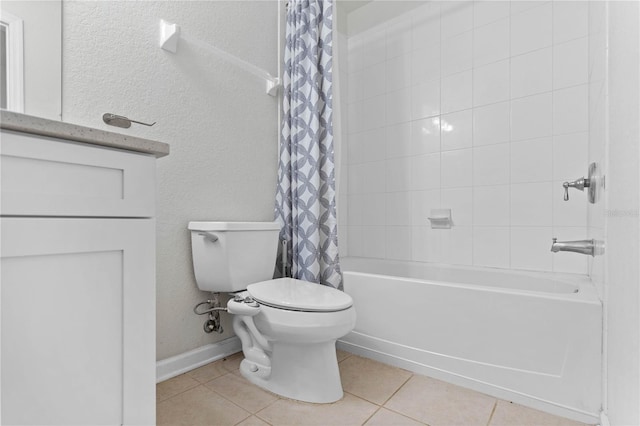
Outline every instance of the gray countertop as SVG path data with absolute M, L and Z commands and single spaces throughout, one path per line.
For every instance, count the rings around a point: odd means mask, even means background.
M 4 110 L 0 110 L 0 128 L 10 130 L 63 139 L 114 148 L 150 154 L 158 158 L 168 155 L 171 147 L 165 143 L 92 128 L 23 114 Z

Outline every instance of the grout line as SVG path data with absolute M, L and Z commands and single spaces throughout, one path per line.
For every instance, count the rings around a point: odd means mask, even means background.
M 487 426 L 489 426 L 490 425 L 497 407 L 498 402 L 497 398 L 496 400 L 493 407 L 487 423 Z
M 383 407 L 378 405 L 378 408 L 366 419 L 364 421 L 361 425 L 364 425 L 376 415 L 382 408 Z
M 202 385 L 202 383 L 201 383 L 189 376 L 190 378 L 196 382 L 196 384 L 173 395 L 169 397 L 165 398 L 161 400 L 156 400 L 156 405 L 169 400 L 173 398 L 197 387 Z M 184 373 L 181 375 L 175 377 L 179 377 L 183 375 L 187 375 L 187 373 Z M 156 385 L 156 390 L 158 389 L 157 388 L 159 384 Z M 172 380 L 173 378 L 169 379 L 167 380 Z
M 383 406 L 398 393 L 411 378 L 414 377 L 414 374 L 410 374 L 410 375 L 392 394 L 380 405 Z

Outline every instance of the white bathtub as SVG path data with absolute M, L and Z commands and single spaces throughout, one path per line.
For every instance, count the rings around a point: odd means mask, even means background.
M 349 258 L 342 260 L 345 291 L 353 297 L 357 314 L 355 330 L 337 343 L 340 348 L 413 371 L 464 386 L 505 399 L 584 422 L 597 423 L 601 404 L 601 351 L 602 307 L 593 284 L 587 277 L 510 271 L 497 269 L 436 266 L 418 263 Z

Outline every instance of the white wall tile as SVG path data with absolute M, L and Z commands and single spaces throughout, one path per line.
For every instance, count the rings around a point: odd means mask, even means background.
M 587 84 L 564 89 L 553 91 L 553 133 L 556 135 L 577 132 L 583 132 L 588 130 L 588 86 Z
M 380 62 L 364 69 L 362 72 L 362 88 L 363 92 L 362 99 L 369 99 L 380 95 L 386 93 L 386 71 L 385 62 Z
M 552 134 L 552 93 L 546 93 L 517 99 L 511 101 L 511 140 L 517 140 L 530 139 L 548 136 Z
M 510 141 L 510 102 L 502 102 L 473 109 L 473 142 L 474 146 L 486 145 Z
M 408 160 L 411 161 L 411 181 L 410 188 L 413 190 L 423 190 L 439 188 L 440 186 L 440 166 L 440 152 L 435 153 L 413 156 Z
M 588 37 L 582 37 L 553 47 L 553 87 L 556 89 L 587 83 L 588 79 Z
M 539 6 L 547 0 L 511 0 L 511 6 L 510 11 L 511 15 L 517 15 L 525 11 L 533 8 Z
M 444 188 L 471 186 L 472 182 L 472 148 L 464 149 L 442 152 L 441 157 L 441 187 Z
M 553 136 L 553 180 L 572 181 L 586 175 L 588 168 L 588 133 L 576 133 L 557 136 Z
M 505 268 L 508 268 L 510 263 L 510 232 L 509 228 L 503 227 L 475 227 L 473 230 L 473 264 L 477 266 Z
M 509 60 L 504 60 L 480 67 L 474 69 L 473 74 L 473 106 L 479 106 L 508 100 L 510 96 L 509 72 Z
M 378 226 L 372 227 L 366 226 L 362 228 L 362 252 L 364 257 L 377 258 L 385 258 L 386 254 L 386 238 L 382 238 L 386 234 L 384 226 Z
M 388 59 L 409 53 L 412 49 L 412 33 L 411 35 L 412 24 L 410 16 L 401 16 L 390 23 L 386 28 L 386 58 Z
M 440 43 L 440 5 L 435 2 L 429 2 L 424 5 L 414 10 L 412 14 L 412 45 L 414 50 L 419 48 L 428 43 Z
M 361 147 L 362 149 L 361 158 L 362 162 L 383 161 L 386 157 L 386 146 L 387 144 L 385 132 L 381 132 L 378 128 L 373 130 L 367 131 L 360 134 L 362 143 Z
M 473 182 L 474 186 L 494 185 L 508 184 L 510 179 L 510 147 L 509 143 L 491 145 L 483 146 L 473 148 Z
M 348 164 L 357 164 L 362 163 L 362 157 L 361 159 L 362 151 L 362 133 L 356 133 L 348 136 L 347 141 L 347 158 Z M 347 168 L 342 170 L 348 170 L 348 166 Z
M 442 114 L 440 122 L 441 128 L 441 150 L 445 151 L 464 148 L 468 148 L 472 146 L 472 110 L 468 109 L 454 113 L 443 115 Z
M 471 265 L 473 262 L 473 228 L 468 226 L 456 227 L 446 230 L 435 230 L 440 232 L 441 256 L 441 263 L 461 265 Z
M 359 257 L 364 256 L 362 236 L 363 236 L 363 230 L 361 226 L 356 226 L 350 225 L 347 230 L 347 236 L 349 243 L 349 255 Z
M 362 130 L 369 130 L 379 128 L 383 126 L 385 122 L 386 100 L 387 102 L 385 95 L 381 95 L 367 100 L 362 103 Z
M 511 16 L 511 54 L 516 55 L 550 46 L 552 43 L 552 6 L 551 2 L 547 2 Z
M 510 222 L 510 189 L 509 185 L 499 185 L 497 186 L 474 187 L 473 192 L 473 218 L 474 226 L 509 226 Z
M 511 58 L 511 98 L 517 98 L 540 93 L 551 91 L 552 87 L 552 49 L 548 47 Z
M 374 162 L 364 163 L 360 165 L 359 174 L 360 185 L 362 189 L 362 194 L 373 193 L 380 193 L 385 191 L 385 188 L 387 179 L 385 165 L 385 161 L 378 161 Z M 351 175 L 349 175 L 349 179 L 351 179 Z
M 412 71 L 411 64 L 411 52 L 403 55 L 395 57 L 386 61 L 386 90 L 387 92 L 398 90 L 407 87 L 411 85 L 411 75 Z
M 363 91 L 364 84 L 363 77 L 364 72 L 362 71 L 353 73 L 349 73 L 347 79 L 347 101 L 349 104 L 355 102 L 362 101 L 364 92 Z
M 347 201 L 348 205 L 347 210 L 348 223 L 353 226 L 362 226 L 363 206 L 363 194 L 350 194 Z
M 414 121 L 422 118 L 435 116 L 440 114 L 440 80 L 432 80 L 418 86 L 414 86 L 411 90 L 411 116 Z
M 552 182 L 540 182 L 538 183 L 533 183 L 515 184 L 511 185 L 511 226 L 552 226 Z
M 472 188 L 452 188 L 450 189 L 442 189 L 440 205 L 441 208 L 449 208 L 452 212 L 453 227 L 464 226 L 473 226 L 473 193 Z
M 412 222 L 412 211 L 411 206 L 412 200 L 410 192 L 406 191 L 402 192 L 385 193 L 386 202 L 385 200 L 386 208 L 386 226 L 411 226 Z
M 588 13 L 589 1 L 553 1 L 553 33 L 554 43 L 560 43 L 569 40 L 585 36 L 588 34 Z M 604 4 L 604 2 L 595 1 L 594 3 L 600 3 Z
M 456 73 L 467 70 L 472 68 L 473 60 L 473 44 L 472 31 L 468 31 L 463 33 L 442 41 L 441 54 L 441 71 L 443 76 Z
M 373 193 L 369 194 L 363 194 L 362 199 L 362 226 L 384 226 L 386 222 L 386 211 L 384 194 L 378 193 Z
M 475 28 L 473 34 L 473 66 L 477 67 L 508 58 L 510 56 L 509 19 L 502 19 L 484 26 Z
M 548 181 L 552 178 L 553 150 L 552 138 L 543 138 L 513 142 L 511 145 L 511 159 L 510 163 L 511 169 L 511 183 L 522 183 L 533 182 Z
M 389 125 L 395 124 L 403 122 L 407 122 L 411 120 L 411 88 L 405 88 L 396 91 L 387 93 L 386 98 L 386 124 Z M 384 122 L 382 120 L 379 124 Z
M 528 227 L 524 228 L 518 227 L 511 227 L 511 269 L 517 269 L 543 271 L 551 272 L 553 268 L 553 259 L 550 250 L 552 234 L 552 228 L 548 227 Z
M 362 33 L 362 46 L 363 50 L 362 59 L 362 68 L 365 69 L 370 66 L 376 64 L 386 61 L 386 36 L 384 27 L 377 27 Z
M 430 43 L 424 42 L 422 46 L 412 52 L 412 85 L 418 85 L 434 79 L 438 79 L 440 76 L 441 63 L 440 56 L 440 43 Z
M 443 39 L 449 38 L 472 29 L 473 27 L 473 1 L 447 1 L 442 3 L 441 10 L 441 35 Z
M 399 158 L 387 159 L 385 163 L 386 171 L 386 192 L 406 191 L 411 189 L 411 175 L 412 177 L 411 169 L 412 157 L 403 157 Z
M 412 238 L 411 227 L 407 226 L 388 226 L 386 229 L 386 259 L 403 260 L 408 261 L 412 259 Z
M 361 132 L 363 127 L 363 102 L 355 102 L 347 106 L 347 132 L 350 134 Z
M 412 260 L 422 262 L 430 262 L 441 263 L 441 244 L 440 242 L 442 233 L 441 230 L 435 230 L 425 226 L 414 226 L 412 229 Z
M 412 191 L 412 225 L 415 227 L 431 226 L 428 218 L 432 209 L 440 208 L 440 189 L 435 190 L 421 191 Z
M 474 2 L 474 26 L 477 27 L 482 26 L 503 18 L 508 18 L 510 13 L 510 2 L 498 0 L 482 0 Z
M 411 154 L 416 155 L 439 152 L 441 149 L 440 143 L 441 133 L 440 117 L 431 117 L 411 122 Z
M 413 143 L 411 137 L 411 123 L 402 123 L 386 127 L 385 140 L 386 158 L 392 158 L 403 157 L 411 155 L 413 149 L 412 145 Z
M 462 72 L 450 75 L 442 78 L 441 85 L 442 89 L 441 98 L 441 112 L 444 114 L 451 112 L 472 108 L 472 70 Z

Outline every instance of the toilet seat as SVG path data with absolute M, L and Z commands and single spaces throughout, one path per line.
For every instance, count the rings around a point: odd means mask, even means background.
M 348 294 L 330 287 L 307 282 L 291 278 L 281 278 L 273 280 L 269 280 L 251 284 L 246 289 L 254 300 L 261 304 L 275 308 L 294 311 L 311 312 L 332 312 L 341 311 L 350 308 L 353 304 L 353 300 Z

